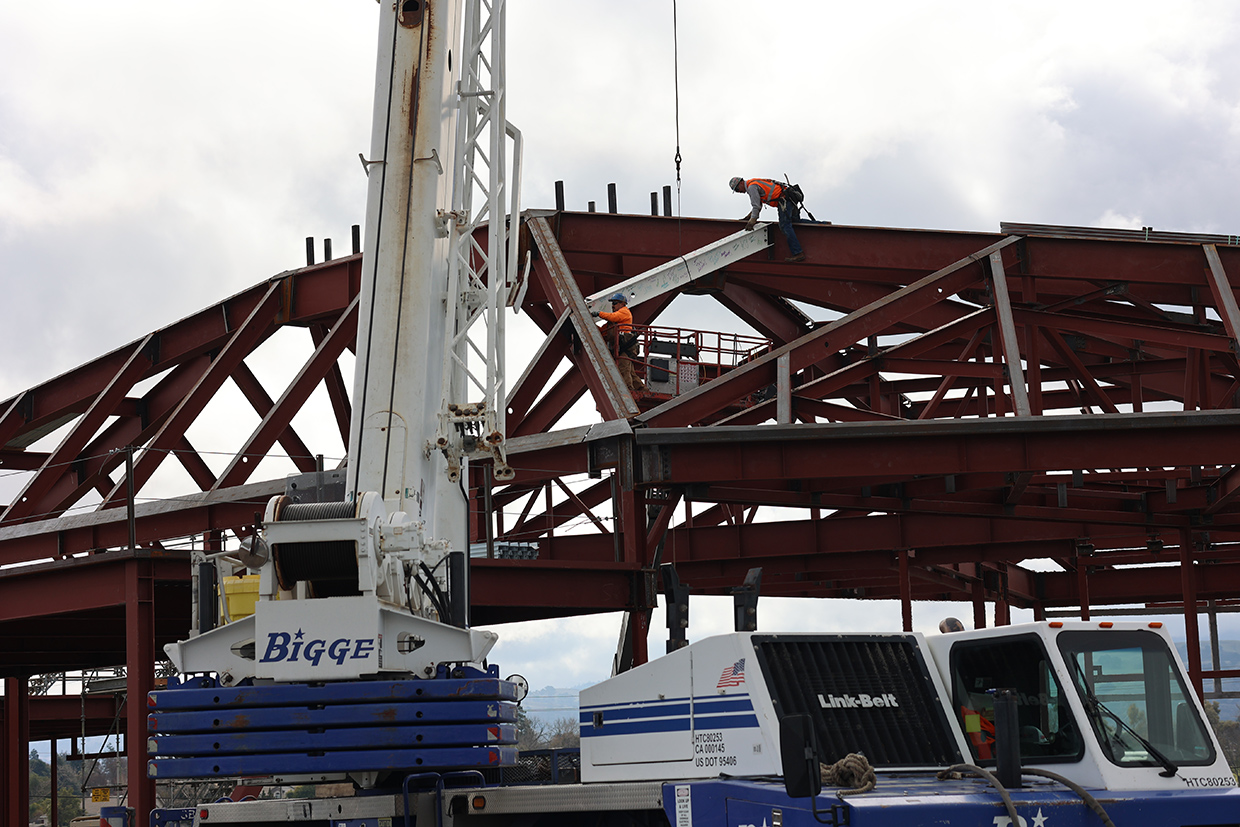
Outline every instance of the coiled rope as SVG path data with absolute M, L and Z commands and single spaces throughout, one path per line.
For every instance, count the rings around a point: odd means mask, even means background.
M 823 785 L 845 788 L 837 791 L 837 797 L 865 793 L 874 789 L 876 785 L 876 773 L 866 757 L 860 753 L 850 753 L 830 766 L 820 763 L 820 774 Z

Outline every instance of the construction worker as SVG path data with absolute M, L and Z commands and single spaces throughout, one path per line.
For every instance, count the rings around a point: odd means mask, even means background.
M 993 708 L 975 710 L 968 706 L 960 706 L 960 712 L 964 731 L 978 760 L 988 760 L 994 758 L 995 729 Z
M 771 205 L 777 208 L 779 226 L 786 237 L 791 255 L 785 258 L 785 262 L 800 262 L 805 260 L 805 254 L 795 234 L 793 223 L 800 221 L 800 207 L 790 199 L 783 197 L 785 186 L 776 180 L 768 179 L 732 177 L 730 181 L 730 188 L 735 192 L 749 194 L 752 207 L 750 214 L 743 220 L 747 220 L 746 229 L 751 231 L 757 222 L 762 205 Z
M 601 311 L 592 311 L 591 316 L 607 321 L 602 331 L 617 359 L 618 367 L 627 387 L 634 395 L 647 390 L 646 385 L 635 373 L 633 364 L 638 355 L 637 336 L 633 329 L 633 316 L 627 305 L 627 298 L 619 292 L 610 297 L 611 312 Z

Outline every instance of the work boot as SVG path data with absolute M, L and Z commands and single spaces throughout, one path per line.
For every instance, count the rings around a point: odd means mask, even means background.
M 804 252 L 802 252 L 785 258 L 785 262 L 793 263 L 798 262 L 803 262 L 806 258 Z

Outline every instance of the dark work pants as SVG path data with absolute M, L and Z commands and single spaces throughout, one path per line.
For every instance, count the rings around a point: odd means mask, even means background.
M 803 249 L 798 240 L 792 225 L 800 220 L 800 210 L 789 198 L 782 198 L 777 202 L 778 220 L 779 226 L 787 240 L 791 254 L 795 256 L 803 253 Z

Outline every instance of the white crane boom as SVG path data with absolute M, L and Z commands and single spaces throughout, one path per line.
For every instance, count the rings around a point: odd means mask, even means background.
M 369 182 L 353 403 L 344 499 L 296 496 L 275 497 L 267 506 L 262 531 L 246 548 L 245 563 L 261 572 L 256 613 L 167 648 L 181 672 L 215 671 L 224 686 L 249 677 L 279 681 L 338 680 L 385 674 L 432 675 L 444 663 L 480 663 L 497 638 L 493 633 L 468 630 L 468 495 L 460 480 L 469 456 L 491 457 L 498 477 L 511 476 L 503 456 L 503 308 L 511 280 L 517 231 L 508 229 L 505 212 L 518 216 L 517 188 L 506 181 L 510 140 L 514 176 L 520 166 L 519 133 L 506 123 L 503 66 L 504 3 L 475 0 L 401 0 L 382 9 L 378 42 L 372 142 L 362 160 Z M 336 640 L 345 657 L 305 657 L 300 641 Z M 483 223 L 489 226 L 486 244 L 477 242 Z

